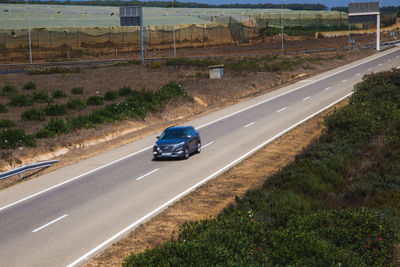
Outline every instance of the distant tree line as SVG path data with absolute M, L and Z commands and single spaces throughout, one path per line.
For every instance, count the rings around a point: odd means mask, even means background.
M 191 2 L 185 3 L 177 1 L 174 1 L 173 5 L 174 7 L 191 8 L 242 8 L 267 9 L 281 8 L 281 7 L 294 10 L 329 10 L 326 6 L 322 4 L 282 4 L 284 5 L 276 4 L 260 4 L 226 4 L 216 5 L 206 4 Z M 172 7 L 172 2 L 168 1 L 153 1 L 145 2 L 139 1 L 103 0 L 75 1 L 60 1 L 52 0 L 48 1 L 42 0 L 31 0 L 28 2 L 32 4 L 59 5 L 79 5 L 102 6 L 132 6 L 155 7 Z M 20 4 L 24 4 L 26 0 L 0 0 L 0 3 Z

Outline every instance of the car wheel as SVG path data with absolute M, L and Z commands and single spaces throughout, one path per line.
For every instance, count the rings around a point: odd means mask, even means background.
M 188 159 L 189 157 L 189 149 L 186 147 L 184 150 L 183 160 L 184 159 Z
M 202 142 L 198 141 L 196 153 L 200 153 L 201 151 L 201 143 Z

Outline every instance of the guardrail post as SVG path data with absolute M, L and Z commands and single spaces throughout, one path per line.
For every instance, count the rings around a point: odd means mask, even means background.
M 20 180 L 24 179 L 23 178 L 23 177 L 22 173 L 19 173 Z

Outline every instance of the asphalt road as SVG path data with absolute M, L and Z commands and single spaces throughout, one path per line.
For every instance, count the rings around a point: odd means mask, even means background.
M 90 258 L 175 201 L 208 180 L 213 178 L 279 136 L 351 94 L 354 84 L 360 81 L 364 74 L 400 67 L 400 48 L 396 47 L 348 65 L 319 75 L 275 91 L 232 106 L 187 123 L 196 127 L 199 131 L 202 139 L 203 149 L 201 153 L 192 156 L 189 160 L 179 161 L 152 161 L 152 146 L 156 137 L 154 135 L 50 173 L 5 190 L 0 191 L 0 266 L 68 266 L 80 265 Z

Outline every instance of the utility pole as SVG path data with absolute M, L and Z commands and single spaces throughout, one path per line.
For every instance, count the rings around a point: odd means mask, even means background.
M 282 51 L 282 55 L 284 55 L 284 34 L 283 36 L 284 32 L 283 19 L 283 5 L 285 1 L 282 1 L 281 4 L 281 43 Z
M 26 0 L 27 19 L 28 23 L 28 38 L 29 52 L 30 64 L 32 68 L 32 54 L 31 41 L 30 24 L 29 11 L 28 0 Z
M 174 13 L 173 16 L 173 38 L 174 54 L 174 59 L 176 56 L 176 45 L 175 30 Z M 174 10 L 174 1 L 176 0 L 171 0 L 172 2 L 172 10 Z

